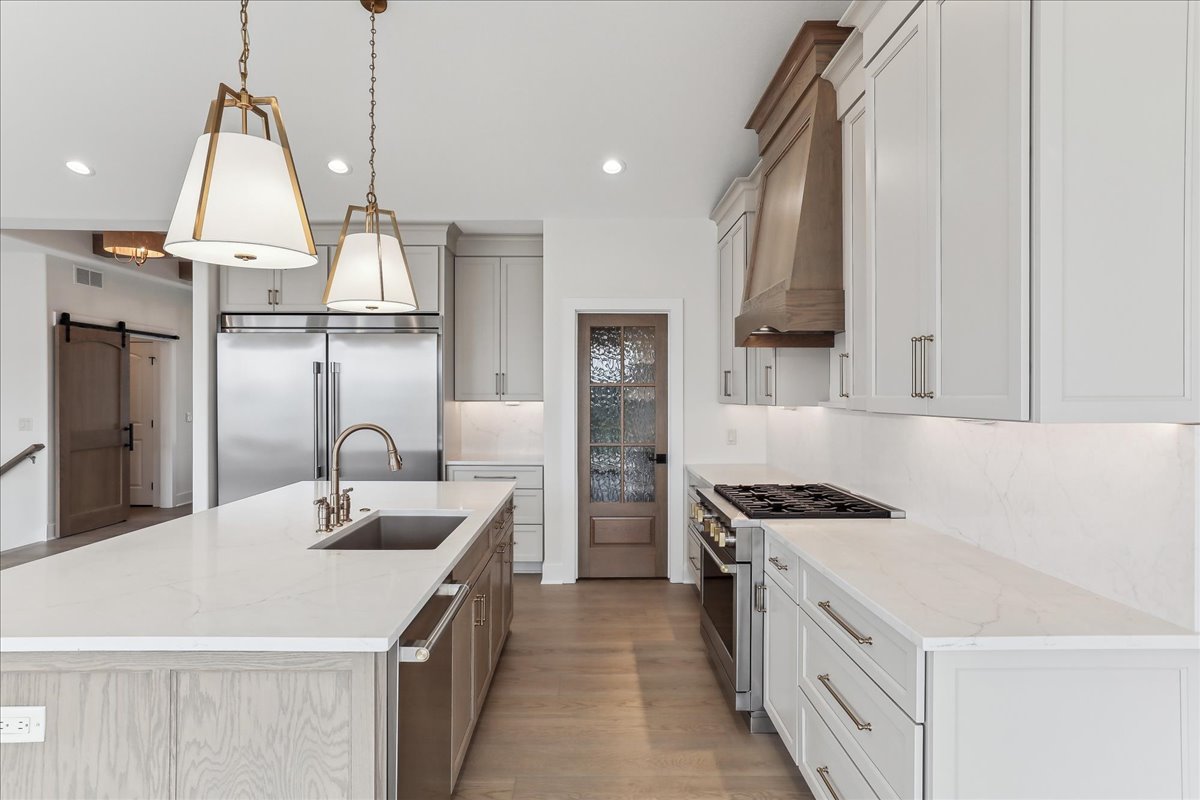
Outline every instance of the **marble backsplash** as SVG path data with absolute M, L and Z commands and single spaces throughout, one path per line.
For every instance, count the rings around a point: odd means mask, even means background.
M 822 408 L 768 409 L 767 422 L 768 462 L 812 480 L 827 481 L 905 509 L 910 519 L 1188 628 L 1197 628 L 1200 506 L 1197 454 L 1200 427 L 1167 424 L 1057 425 L 973 421 L 851 412 Z
M 544 452 L 543 421 L 543 402 L 504 403 L 500 402 L 447 402 L 445 427 L 446 433 L 445 451 L 447 460 L 502 460 L 508 458 L 540 458 Z

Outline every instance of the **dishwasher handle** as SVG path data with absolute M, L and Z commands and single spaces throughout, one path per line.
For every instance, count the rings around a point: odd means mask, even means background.
M 439 640 L 449 628 L 453 620 L 470 595 L 470 586 L 466 584 L 442 584 L 437 591 L 438 596 L 453 595 L 453 600 L 427 639 L 399 644 L 399 661 L 404 662 L 412 662 L 419 663 L 428 661 Z

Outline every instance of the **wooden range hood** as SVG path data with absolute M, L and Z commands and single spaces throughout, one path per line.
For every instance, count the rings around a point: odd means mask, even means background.
M 820 75 L 850 33 L 829 20 L 805 22 L 745 127 L 758 133 L 762 172 L 757 214 L 741 308 L 734 325 L 735 342 L 746 347 L 832 347 L 834 334 L 844 330 L 844 296 L 842 274 L 841 138 L 833 86 Z

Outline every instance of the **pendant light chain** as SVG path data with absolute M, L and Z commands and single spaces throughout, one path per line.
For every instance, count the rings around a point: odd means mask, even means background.
M 372 11 L 370 17 L 371 24 L 370 33 L 370 84 L 369 88 L 370 98 L 369 114 L 370 124 L 369 140 L 370 144 L 370 180 L 367 198 L 368 214 L 375 212 L 377 208 L 377 200 L 375 192 L 375 184 L 376 174 L 375 161 L 376 149 L 375 140 L 376 124 L 375 120 L 376 94 L 375 88 L 376 80 L 376 51 L 375 47 L 376 25 L 376 13 Z
M 241 82 L 241 91 L 245 94 L 247 90 L 248 68 L 248 61 L 250 53 L 250 49 L 248 33 L 248 4 L 249 0 L 242 0 L 240 14 L 242 45 L 242 51 L 239 60 L 239 70 Z

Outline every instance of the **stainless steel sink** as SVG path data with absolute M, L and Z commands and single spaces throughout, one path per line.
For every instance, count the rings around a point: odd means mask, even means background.
M 314 545 L 309 549 L 359 550 L 427 550 L 437 548 L 466 518 L 466 514 L 433 514 L 376 512 L 360 520 L 350 523 L 345 530 L 333 534 Z

